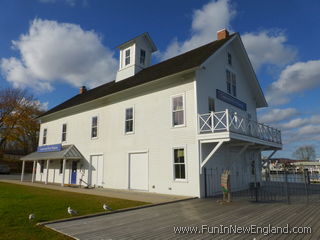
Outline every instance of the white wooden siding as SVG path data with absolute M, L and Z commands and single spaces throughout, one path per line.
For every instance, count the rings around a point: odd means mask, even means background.
M 55 131 L 61 128 L 63 123 L 68 121 L 68 144 L 75 144 L 87 161 L 79 165 L 78 176 L 81 170 L 85 172 L 83 180 L 88 182 L 88 163 L 92 154 L 100 153 L 106 156 L 103 160 L 108 162 L 108 167 L 104 170 L 105 180 L 104 187 L 124 189 L 129 189 L 129 177 L 128 153 L 144 149 L 149 149 L 149 192 L 195 196 L 199 196 L 199 164 L 196 152 L 196 135 L 197 131 L 194 93 L 193 75 L 183 78 L 163 80 L 148 86 L 142 86 L 136 89 L 117 94 L 113 97 L 104 100 L 105 106 L 42 123 L 41 128 L 41 135 L 43 128 L 48 128 L 47 145 L 61 143 L 61 131 Z M 172 147 L 186 144 L 188 148 L 188 182 L 177 182 L 173 180 Z M 171 95 L 183 94 L 185 98 L 186 127 L 172 128 Z M 125 108 L 134 106 L 135 111 L 135 132 L 129 135 L 124 134 Z M 91 117 L 99 115 L 99 128 L 98 138 L 91 140 Z M 54 170 L 50 170 L 49 183 L 53 181 Z M 70 175 L 67 170 L 66 176 Z M 39 173 L 36 178 L 39 180 Z M 40 140 L 39 145 L 43 145 Z
M 197 82 L 198 111 L 200 114 L 204 113 L 208 113 L 208 97 L 211 97 L 215 99 L 215 112 L 223 111 L 227 108 L 245 115 L 246 113 L 240 109 L 216 98 L 216 89 L 220 89 L 222 91 L 227 93 L 226 76 L 226 69 L 229 69 L 236 74 L 237 97 L 236 98 L 247 104 L 247 113 L 251 114 L 252 120 L 257 120 L 256 107 L 256 103 L 254 99 L 255 90 L 250 84 L 248 77 L 248 73 L 244 72 L 240 62 L 241 58 L 234 49 L 234 44 L 238 43 L 236 41 L 219 50 L 205 62 L 205 68 L 198 70 L 196 74 Z M 227 52 L 232 53 L 232 67 L 230 67 L 227 61 Z

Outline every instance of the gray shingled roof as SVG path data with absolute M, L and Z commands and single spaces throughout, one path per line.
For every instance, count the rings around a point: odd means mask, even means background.
M 20 160 L 27 161 L 49 160 L 53 160 L 68 159 L 84 159 L 84 158 L 78 149 L 73 145 L 63 145 L 61 151 L 53 152 L 34 152 L 27 155 L 21 158 Z
M 68 100 L 44 113 L 40 118 L 47 115 L 81 104 L 127 89 L 146 83 L 190 69 L 199 66 L 221 47 L 230 39 L 238 33 L 235 33 L 224 39 L 215 41 L 185 53 L 159 63 L 151 66 L 142 70 L 133 76 L 123 80 L 117 82 L 113 81 L 102 85 L 90 90 L 86 91 L 85 93 L 76 95 Z

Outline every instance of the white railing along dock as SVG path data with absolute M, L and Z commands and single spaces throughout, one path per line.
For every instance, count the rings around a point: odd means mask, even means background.
M 281 144 L 281 131 L 277 129 L 261 123 L 252 120 L 247 117 L 242 116 L 238 113 L 227 109 L 224 111 L 207 113 L 198 115 L 198 121 L 199 125 L 198 128 L 199 134 L 208 133 L 219 133 L 227 131 L 233 132 L 257 138 L 263 140 L 277 143 Z

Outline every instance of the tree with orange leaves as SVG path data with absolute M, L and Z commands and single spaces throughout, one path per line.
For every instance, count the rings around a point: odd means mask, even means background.
M 7 146 L 14 146 L 15 149 L 20 152 L 27 153 L 34 150 L 37 145 L 37 139 L 39 128 L 39 124 L 36 118 L 38 116 L 42 113 L 40 102 L 35 99 L 27 91 L 18 89 L 10 88 L 5 89 L 0 89 L 0 151 L 3 152 Z

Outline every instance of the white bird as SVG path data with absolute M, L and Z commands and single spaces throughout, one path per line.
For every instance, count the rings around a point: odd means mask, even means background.
M 70 207 L 68 207 L 68 213 L 71 215 L 76 215 L 77 213 L 78 212 Z
M 103 204 L 103 209 L 107 211 L 107 210 L 112 211 L 113 209 L 106 204 Z
M 29 213 L 29 220 L 31 221 L 35 219 L 35 214 L 31 213 L 30 215 Z

